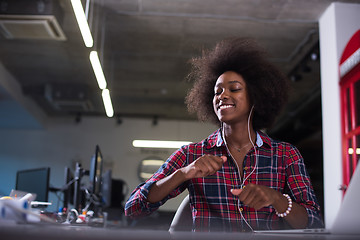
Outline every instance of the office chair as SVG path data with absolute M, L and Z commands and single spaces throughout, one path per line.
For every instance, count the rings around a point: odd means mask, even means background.
M 170 232 L 179 231 L 191 231 L 192 229 L 192 214 L 189 201 L 189 195 L 187 195 L 183 200 L 179 206 L 174 216 L 169 229 Z

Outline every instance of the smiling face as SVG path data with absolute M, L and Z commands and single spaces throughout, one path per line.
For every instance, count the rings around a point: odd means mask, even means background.
M 214 91 L 213 106 L 214 110 L 220 122 L 224 122 L 228 124 L 235 123 L 243 121 L 247 121 L 250 109 L 250 102 L 247 90 L 246 83 L 241 75 L 232 71 L 228 71 L 220 75 L 215 84 Z

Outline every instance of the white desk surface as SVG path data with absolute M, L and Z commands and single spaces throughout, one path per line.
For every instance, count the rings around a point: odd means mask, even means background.
M 189 240 L 193 239 L 200 240 L 228 240 L 238 240 L 247 239 L 258 240 L 262 239 L 266 240 L 299 239 L 310 239 L 308 238 L 319 240 L 325 239 L 334 240 L 351 240 L 360 239 L 360 235 L 343 235 L 321 234 L 269 233 L 228 233 L 220 232 L 202 233 L 180 232 L 171 233 L 167 231 L 153 230 L 144 230 L 132 228 L 102 228 L 83 226 L 55 225 L 43 224 L 8 224 L 0 221 L 0 239 L 33 240 L 41 240 L 39 239 L 54 240 L 66 239 L 73 240 L 91 240 L 95 239 L 108 240 L 118 239 L 135 240 L 178 240 Z

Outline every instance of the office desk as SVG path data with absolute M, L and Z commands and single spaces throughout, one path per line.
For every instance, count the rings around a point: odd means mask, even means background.
M 265 240 L 300 239 L 333 240 L 351 240 L 360 239 L 360 235 L 342 235 L 320 234 L 311 234 L 257 233 L 225 233 L 221 232 L 209 233 L 202 233 L 180 232 L 170 233 L 166 231 L 145 230 L 122 228 L 97 228 L 85 226 L 54 225 L 40 224 L 4 224 L 0 223 L 0 239 L 9 240 L 38 240 L 42 239 L 51 240 L 69 239 L 70 240 L 92 240 L 97 239 L 106 240 L 121 239 L 132 240 L 189 240 L 193 239 L 200 240 L 234 240 L 250 239 L 257 240 Z

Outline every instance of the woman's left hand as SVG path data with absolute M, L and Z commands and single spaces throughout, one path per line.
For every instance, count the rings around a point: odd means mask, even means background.
M 246 205 L 256 210 L 272 205 L 282 197 L 282 194 L 273 189 L 270 188 L 262 185 L 258 185 L 249 183 L 247 186 L 242 189 L 231 189 L 231 193 L 234 195 L 238 196 L 240 201 L 244 203 Z
M 257 210 L 272 205 L 276 211 L 282 213 L 286 211 L 289 206 L 288 199 L 279 192 L 275 190 L 265 186 L 253 184 L 250 183 L 242 189 L 231 189 L 231 194 L 238 196 L 239 200 L 248 206 Z M 305 228 L 308 223 L 308 216 L 306 208 L 293 201 L 291 211 L 288 215 L 284 217 L 290 225 L 294 228 Z

